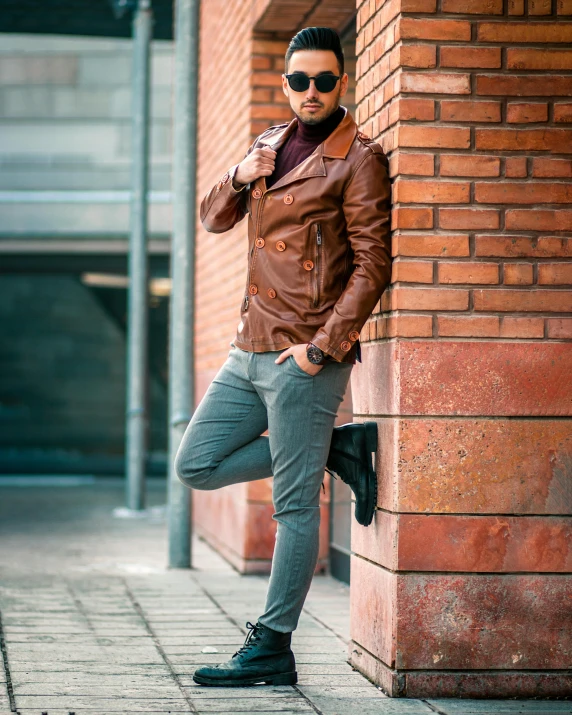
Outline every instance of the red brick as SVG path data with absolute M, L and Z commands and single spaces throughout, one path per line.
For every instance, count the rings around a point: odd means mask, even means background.
M 470 14 L 474 14 L 491 15 L 503 13 L 503 4 L 502 0 L 466 0 L 460 5 L 458 0 L 442 0 L 441 11 L 447 13 Z
M 439 20 L 420 18 L 401 17 L 398 22 L 396 30 L 396 41 L 407 39 L 440 40 L 467 41 L 471 39 L 471 25 L 469 21 L 455 20 L 447 20 L 443 19 Z
M 401 0 L 401 5 L 400 9 L 402 13 L 409 12 L 435 13 L 437 4 L 436 0 Z
M 388 337 L 386 338 L 403 337 L 409 338 L 416 337 L 432 337 L 432 317 L 425 315 L 404 315 L 391 316 L 385 320 L 385 331 L 383 336 L 378 335 L 378 337 Z
M 511 178 L 522 178 L 527 176 L 527 157 L 507 157 L 505 160 L 505 176 Z
M 544 321 L 542 318 L 530 317 L 521 317 L 503 316 L 501 320 L 500 337 L 505 338 L 535 338 L 540 339 L 544 337 Z
M 500 225 L 499 212 L 493 209 L 451 208 L 439 208 L 439 227 L 446 229 L 460 229 L 499 228 Z
M 567 183 L 547 182 L 483 182 L 476 181 L 475 186 L 475 201 L 483 203 L 504 203 L 513 204 L 517 203 L 528 204 L 551 203 L 572 203 L 572 185 Z
M 496 316 L 437 316 L 438 334 L 441 337 L 499 337 L 500 327 L 500 318 Z
M 395 233 L 393 242 L 394 250 L 393 255 L 437 257 L 464 257 L 470 255 L 469 248 L 469 239 L 467 234 L 453 234 L 449 235 L 441 234 L 434 235 L 404 234 Z
M 413 288 L 399 287 L 392 290 L 391 297 L 391 310 L 413 310 L 417 311 L 426 310 L 468 310 L 468 291 L 460 289 L 422 288 Z
M 554 102 L 554 123 L 572 123 L 572 103 L 566 103 L 564 102 L 560 103 Z
M 403 147 L 431 147 L 454 148 L 468 149 L 470 145 L 470 128 L 439 127 L 404 125 L 398 128 L 398 146 Z
M 408 121 L 408 120 L 427 121 L 432 121 L 435 117 L 435 101 L 432 99 L 412 97 L 399 97 L 396 101 L 392 102 L 389 108 L 390 123 L 394 123 L 399 120 Z
M 463 154 L 442 154 L 440 157 L 440 176 L 500 176 L 500 158 L 493 156 L 478 155 L 474 156 Z
M 400 90 L 404 92 L 427 93 L 467 94 L 471 94 L 470 78 L 470 74 L 454 73 L 445 73 L 441 71 L 431 73 L 417 72 L 409 72 L 403 71 L 400 76 Z
M 391 283 L 400 282 L 433 283 L 433 262 L 429 261 L 415 261 L 398 259 L 392 262 L 392 272 Z
M 470 284 L 497 284 L 499 281 L 499 267 L 497 263 L 460 261 L 458 262 L 442 262 L 438 264 L 438 282 L 441 284 L 447 283 Z
M 538 284 L 555 285 L 563 285 L 572 286 L 572 263 L 541 263 L 538 267 Z
M 401 175 L 417 175 L 434 176 L 434 163 L 435 159 L 433 154 L 409 153 L 400 151 L 390 158 L 390 176 Z
M 547 103 L 515 103 L 507 103 L 507 122 L 513 123 L 548 122 L 548 107 Z
M 397 207 L 392 210 L 392 229 L 396 228 L 411 229 L 425 229 L 433 227 L 433 212 L 431 208 L 405 208 Z
M 511 46 L 517 43 L 532 43 L 537 45 L 547 43 L 565 43 L 570 44 L 572 40 L 572 23 L 557 23 L 535 22 L 478 22 L 477 27 L 477 41 L 482 42 L 500 42 Z
M 440 67 L 447 67 L 474 68 L 501 68 L 501 48 L 487 48 L 479 47 L 444 45 L 440 51 Z
M 510 257 L 514 258 L 529 257 L 541 258 L 572 257 L 572 238 L 564 237 L 532 237 L 516 235 L 512 236 L 506 235 L 475 235 L 475 256 Z
M 544 48 L 540 49 L 528 48 L 513 48 L 509 47 L 507 50 L 507 68 L 519 70 L 547 70 L 551 71 L 568 70 L 572 70 L 572 59 L 568 49 L 558 49 Z
M 494 290 L 480 289 L 474 289 L 474 309 L 478 311 L 519 312 L 572 312 L 572 291 L 538 290 L 498 289 Z
M 535 209 L 507 209 L 505 216 L 505 227 L 510 230 L 563 231 L 572 231 L 572 210 L 556 209 L 537 210 Z
M 398 61 L 400 67 L 408 67 L 431 68 L 436 66 L 436 47 L 433 45 L 399 45 L 399 57 Z
M 468 121 L 472 122 L 476 121 L 481 122 L 501 122 L 501 103 L 496 101 L 450 100 L 440 100 L 441 110 L 441 121 L 445 121 L 464 122 Z
M 483 129 L 475 128 L 475 149 L 480 150 L 529 151 L 548 151 L 561 152 L 572 147 L 572 130 L 543 128 L 535 129 L 507 129 L 487 128 Z
M 530 285 L 534 282 L 533 275 L 533 264 L 527 263 L 505 263 L 503 268 L 504 276 L 504 283 L 507 285 Z
M 549 338 L 554 339 L 572 339 L 572 318 L 565 318 L 553 319 L 551 318 L 547 320 L 547 333 Z
M 470 186 L 469 182 L 440 181 L 428 181 L 430 180 L 419 181 L 399 178 L 393 185 L 393 192 L 394 201 L 401 203 L 469 203 L 469 196 Z
M 533 157 L 532 162 L 532 175 L 536 177 L 546 177 L 550 178 L 555 177 L 568 178 L 572 177 L 572 159 L 562 159 L 537 157 Z

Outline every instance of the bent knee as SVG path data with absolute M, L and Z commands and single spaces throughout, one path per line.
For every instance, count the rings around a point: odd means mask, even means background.
M 179 480 L 186 486 L 190 488 L 206 490 L 209 489 L 209 480 L 213 470 L 210 468 L 206 468 L 196 464 L 190 459 L 184 457 L 180 450 L 176 456 L 174 464 L 174 470 Z

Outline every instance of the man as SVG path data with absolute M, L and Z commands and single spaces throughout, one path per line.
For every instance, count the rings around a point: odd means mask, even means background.
M 356 496 L 356 519 L 367 526 L 375 510 L 376 480 L 371 458 L 377 444 L 376 422 L 333 426 L 358 354 L 360 331 L 390 280 L 390 188 L 387 159 L 378 144 L 359 132 L 353 119 L 340 103 L 349 85 L 338 35 L 329 28 L 305 28 L 293 38 L 287 50 L 283 89 L 296 116 L 291 122 L 268 129 L 254 141 L 243 160 L 231 168 L 208 193 L 201 204 L 201 221 L 208 231 L 222 234 L 248 214 L 249 238 L 248 272 L 240 322 L 228 358 L 213 380 L 189 423 L 176 458 L 175 469 L 182 482 L 195 489 L 216 489 L 229 484 L 273 476 L 274 517 L 278 525 L 265 611 L 250 629 L 243 646 L 226 663 L 199 668 L 194 674 L 195 682 L 207 685 L 295 684 L 297 678 L 291 642 L 318 561 L 319 497 L 325 467 L 335 471 L 350 485 Z

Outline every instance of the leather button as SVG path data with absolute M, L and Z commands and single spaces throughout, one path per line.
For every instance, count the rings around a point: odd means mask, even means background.
M 259 199 L 262 195 L 262 191 L 260 189 L 256 188 L 257 189 L 254 189 L 252 193 L 252 197 L 255 199 Z
M 359 332 L 354 330 L 349 333 L 349 336 L 350 340 L 355 341 L 359 339 Z
M 258 248 L 262 248 L 265 244 L 265 240 L 261 237 L 260 237 L 255 240 L 255 244 Z
M 269 288 L 267 292 L 270 298 L 275 298 L 276 296 L 276 292 L 274 289 L 270 288 Z
M 251 284 L 249 287 L 249 292 L 252 296 L 253 295 L 257 294 L 258 290 L 257 286 L 255 284 Z
M 314 266 L 314 263 L 310 260 L 305 260 L 303 264 L 304 269 L 308 271 L 312 270 Z
M 279 251 L 284 251 L 286 248 L 286 244 L 282 241 L 278 241 L 276 244 L 276 249 Z
M 286 194 L 284 197 L 284 203 L 286 204 L 290 204 L 292 203 L 294 199 L 292 195 L 290 194 Z
M 349 351 L 351 348 L 352 347 L 350 342 L 348 341 L 343 341 L 340 346 L 343 351 Z

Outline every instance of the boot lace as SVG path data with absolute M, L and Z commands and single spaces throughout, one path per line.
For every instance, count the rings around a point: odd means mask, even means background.
M 248 621 L 246 625 L 249 630 L 248 634 L 243 645 L 233 654 L 233 658 L 239 655 L 248 651 L 252 647 L 256 644 L 257 639 L 261 629 L 259 626 Z

